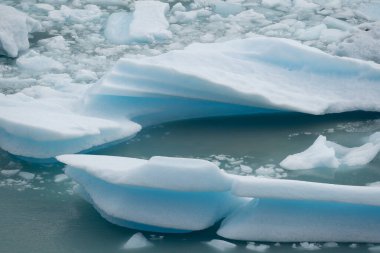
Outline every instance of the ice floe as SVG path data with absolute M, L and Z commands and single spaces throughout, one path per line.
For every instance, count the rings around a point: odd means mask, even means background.
M 224 220 L 217 234 L 227 238 L 242 240 L 265 241 L 293 242 L 296 241 L 319 241 L 324 242 L 333 240 L 337 242 L 379 242 L 380 234 L 378 227 L 380 223 L 379 206 L 358 205 L 315 201 L 288 200 L 270 199 L 259 199 L 252 201 L 244 207 L 239 209 L 225 220 Z
M 0 54 L 5 55 L 12 57 L 17 57 L 19 53 L 28 49 L 29 45 L 28 34 L 34 32 L 41 30 L 41 26 L 40 23 L 26 14 L 10 6 L 2 5 L 1 3 L 0 8 Z
M 79 155 L 63 155 L 56 159 L 69 165 L 65 170 L 66 174 L 78 182 L 86 193 L 87 199 L 102 213 L 103 217 L 116 224 L 142 230 L 166 232 L 185 232 L 208 228 L 231 212 L 235 208 L 243 203 L 242 199 L 234 196 L 229 192 L 228 179 L 224 177 L 222 172 L 210 162 L 193 159 L 186 159 L 155 157 L 148 160 L 118 157 Z
M 63 155 L 56 158 L 66 164 L 65 173 L 80 185 L 79 193 L 97 209 L 104 218 L 118 225 L 143 230 L 165 232 L 186 232 L 208 228 L 225 217 L 217 233 L 225 238 L 252 241 L 292 241 L 379 242 L 380 235 L 377 228 L 380 224 L 380 191 L 378 187 L 336 185 L 288 180 L 271 179 L 225 174 L 210 162 L 194 159 L 159 157 L 154 157 L 148 160 L 120 157 L 89 155 Z M 215 245 L 224 247 L 224 243 L 214 242 Z
M 51 73 L 45 75 L 38 81 L 48 86 L 55 85 L 55 89 L 40 87 L 25 90 L 15 95 L 2 95 L 0 101 L 0 146 L 11 153 L 26 157 L 46 158 L 66 153 L 74 153 L 114 141 L 133 136 L 143 126 L 174 120 L 225 115 L 250 114 L 276 110 L 281 111 L 293 111 L 317 114 L 358 110 L 378 111 L 380 108 L 379 95 L 380 66 L 374 63 L 328 55 L 318 50 L 287 39 L 258 37 L 250 39 L 236 40 L 222 43 L 194 44 L 183 50 L 177 50 L 157 56 L 138 58 L 123 58 L 97 83 L 90 88 L 72 83 L 73 81 L 67 74 Z M 96 79 L 95 72 L 77 72 L 77 80 Z M 56 38 L 56 42 L 64 47 L 64 40 Z
M 238 106 L 235 110 L 245 110 L 240 106 L 295 111 L 316 114 L 357 110 L 377 111 L 380 107 L 378 99 L 380 89 L 377 85 L 380 77 L 380 67 L 375 64 L 357 60 L 332 56 L 290 40 L 260 37 L 250 39 L 229 41 L 224 43 L 194 44 L 184 50 L 172 51 L 168 53 L 153 57 L 134 59 L 121 59 L 111 71 L 90 91 L 93 96 L 115 97 L 123 97 L 140 99 L 147 111 L 153 105 L 152 112 L 157 112 L 157 99 L 168 115 L 172 109 L 184 110 L 180 104 L 175 109 L 170 105 L 165 106 L 170 100 L 179 99 L 191 99 L 194 106 L 208 101 L 229 104 L 232 111 L 233 105 Z
M 283 168 L 290 170 L 298 170 L 318 168 L 322 167 L 333 168 L 337 168 L 341 166 L 352 167 L 362 166 L 367 164 L 373 160 L 376 157 L 380 150 L 380 140 L 376 137 L 380 134 L 377 132 L 369 137 L 370 142 L 358 147 L 348 148 L 330 141 L 327 141 L 326 137 L 321 135 L 315 141 L 309 148 L 302 152 L 296 154 L 290 155 L 283 160 L 280 164 Z
M 166 16 L 169 10 L 169 4 L 158 1 L 135 1 L 135 9 L 133 14 L 125 12 L 113 13 L 108 19 L 105 31 L 106 38 L 111 42 L 116 44 L 139 43 L 145 43 L 162 42 L 171 38 L 173 34 L 168 30 L 169 26 Z
M 122 249 L 126 250 L 130 250 L 137 249 L 145 248 L 153 246 L 153 244 L 146 239 L 142 233 L 136 233 L 123 245 Z

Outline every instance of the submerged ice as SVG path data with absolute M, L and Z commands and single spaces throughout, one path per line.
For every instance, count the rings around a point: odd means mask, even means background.
M 121 226 L 142 230 L 161 232 L 188 232 L 207 228 L 224 219 L 218 231 L 219 235 L 231 239 L 255 241 L 296 241 L 379 242 L 380 208 L 380 187 L 348 186 L 275 179 L 266 179 L 249 176 L 239 176 L 227 174 L 210 162 L 196 159 L 161 157 L 153 157 L 149 160 L 120 157 L 89 155 L 63 155 L 56 158 L 66 164 L 65 173 L 80 185 L 80 194 L 99 211 L 102 216 L 111 222 Z M 209 244 L 223 247 L 221 242 Z

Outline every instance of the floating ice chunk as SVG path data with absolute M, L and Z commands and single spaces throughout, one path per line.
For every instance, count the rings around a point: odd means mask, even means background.
M 105 36 L 109 42 L 116 44 L 126 44 L 131 41 L 130 34 L 130 24 L 132 20 L 133 17 L 131 13 L 125 12 L 117 12 L 119 13 L 115 13 L 111 14 L 107 21 L 106 27 L 105 30 Z
M 206 243 L 209 246 L 219 251 L 228 251 L 233 249 L 236 248 L 236 244 L 222 240 L 216 239 L 214 239 Z
M 322 30 L 327 29 L 326 25 L 324 24 L 321 24 L 314 26 L 304 30 L 305 29 L 300 29 L 296 31 L 296 37 L 300 40 L 305 41 L 314 40 L 318 40 L 322 31 Z
M 263 244 L 257 244 L 253 242 L 251 242 L 247 244 L 246 249 L 251 250 L 249 251 L 262 252 L 266 252 L 270 247 L 269 245 Z
M 42 87 L 38 89 L 34 86 L 34 93 L 31 92 L 30 96 L 21 93 L 14 95 L 0 95 L 0 146 L 4 149 L 13 154 L 29 157 L 40 158 L 49 158 L 67 152 L 77 152 L 110 142 L 129 137 L 139 131 L 141 127 L 133 122 L 127 120 L 115 122 L 115 121 L 74 113 L 70 109 L 70 105 L 76 100 L 67 94 Z M 36 98 L 30 97 L 35 94 Z
M 135 59 L 121 59 L 111 71 L 92 89 L 88 99 L 89 108 L 112 107 L 111 97 L 117 98 L 117 107 L 126 108 L 133 104 L 133 111 L 128 112 L 123 109 L 123 115 L 132 118 L 138 118 L 141 122 L 145 120 L 158 122 L 160 121 L 186 118 L 197 117 L 217 115 L 223 111 L 224 115 L 253 113 L 254 109 L 261 108 L 297 111 L 316 114 L 357 110 L 380 110 L 378 83 L 380 79 L 380 69 L 379 65 L 358 60 L 332 56 L 290 40 L 273 38 L 257 37 L 252 39 L 236 40 L 222 43 L 194 44 L 183 50 L 173 51 L 158 56 Z M 102 104 L 103 96 L 108 98 L 108 105 Z M 149 114 L 150 118 L 146 119 L 141 112 Z M 117 108 L 108 111 L 116 112 Z
M 102 11 L 96 5 L 88 4 L 89 5 L 85 5 L 83 9 L 73 9 L 65 5 L 61 6 L 60 10 L 55 10 L 49 11 L 48 15 L 51 20 L 59 22 L 63 22 L 68 21 L 78 23 L 82 23 L 92 21 L 92 20 L 100 18 L 102 15 Z
M 167 158 L 155 157 L 148 161 L 140 159 L 117 157 L 82 155 L 64 155 L 56 158 L 69 165 L 65 169 L 65 173 L 79 183 L 83 189 L 82 194 L 86 200 L 93 204 L 103 217 L 114 223 L 119 225 L 143 230 L 165 232 L 186 232 L 208 228 L 231 212 L 236 206 L 241 205 L 243 200 L 230 194 L 227 189 L 229 178 L 224 178 L 219 169 L 210 162 L 193 159 Z
M 138 249 L 145 248 L 153 246 L 153 244 L 146 239 L 142 233 L 136 233 L 124 244 L 122 248 L 125 250 Z
M 375 187 L 339 185 L 318 183 L 281 179 L 277 179 L 259 178 L 251 176 L 234 177 L 234 181 L 231 192 L 235 195 L 245 197 L 276 199 L 283 199 L 306 200 L 337 202 L 356 204 L 380 206 L 380 189 Z
M 3 175 L 8 177 L 16 175 L 18 173 L 19 173 L 20 170 L 18 169 L 14 169 L 10 170 L 1 170 L 0 173 Z
M 283 160 L 280 164 L 282 167 L 291 170 L 310 169 L 318 167 L 339 168 L 340 164 L 339 160 L 336 158 L 336 154 L 334 148 L 327 145 L 327 141 L 325 136 L 319 136 L 313 144 L 307 149 L 303 152 L 292 155 L 290 155 Z
M 171 38 L 173 34 L 168 30 L 169 26 L 166 16 L 169 10 L 169 4 L 158 1 L 135 1 L 135 9 L 133 14 L 125 12 L 113 13 L 109 18 L 105 30 L 105 36 L 111 43 L 118 44 L 124 44 L 136 42 L 137 43 L 145 43 L 162 42 Z
M 29 47 L 28 34 L 32 32 L 41 31 L 41 26 L 39 22 L 12 7 L 0 4 L 0 55 L 6 55 L 12 57 L 18 57 L 19 52 L 27 50 Z
M 304 250 L 312 251 L 319 250 L 321 249 L 320 245 L 316 244 L 317 243 L 302 242 L 299 244 L 299 248 L 303 249 Z
M 329 16 L 323 19 L 323 23 L 326 24 L 327 27 L 330 28 L 338 29 L 344 31 L 349 31 L 354 28 L 353 27 L 352 25 L 344 21 L 337 19 L 333 17 L 329 17 Z
M 226 17 L 230 15 L 235 15 L 243 11 L 244 10 L 241 4 L 242 3 L 235 3 L 227 1 L 217 0 L 218 1 L 214 1 L 213 6 L 214 4 L 214 12 L 221 15 L 222 16 Z
M 87 82 L 96 81 L 98 78 L 97 74 L 90 70 L 82 69 L 78 71 L 75 77 L 75 80 L 79 82 L 83 81 Z
M 84 155 L 64 155 L 56 157 L 58 160 L 73 167 L 81 169 L 95 177 L 100 178 L 105 181 L 112 184 L 125 185 L 154 188 L 169 190 L 199 192 L 211 192 L 226 191 L 230 189 L 231 183 L 229 179 L 225 177 L 224 172 L 214 164 L 205 160 L 184 158 L 153 157 L 149 160 L 135 159 L 131 158 L 108 156 Z
M 32 50 L 27 53 L 19 57 L 16 62 L 17 66 L 18 66 L 23 69 L 28 71 L 41 72 L 52 70 L 63 70 L 64 68 L 63 64 L 51 58 L 41 55 L 36 52 Z
M 380 242 L 380 231 L 378 228 L 380 224 L 379 206 L 372 206 L 316 201 L 311 201 L 268 199 L 260 199 L 258 200 L 252 200 L 250 203 L 236 211 L 222 222 L 221 228 L 216 232 L 221 236 L 231 239 L 242 240 L 282 242 L 306 241 L 321 242 L 332 241 L 339 242 Z
M 28 172 L 26 172 L 22 171 L 18 173 L 19 176 L 26 180 L 31 180 L 35 178 L 35 174 Z
M 54 181 L 55 183 L 59 183 L 64 181 L 68 179 L 68 176 L 64 174 L 59 174 L 54 176 Z
M 372 143 L 370 142 L 358 147 L 352 148 L 348 148 L 327 140 L 326 137 L 321 135 L 316 140 L 309 148 L 302 152 L 287 157 L 279 164 L 284 168 L 291 170 L 297 170 L 317 168 L 319 167 L 336 168 L 340 166 L 350 166 L 348 167 L 362 166 L 372 161 L 377 155 L 380 150 L 380 142 Z M 375 137 L 372 137 L 376 142 Z
M 166 14 L 167 14 L 169 10 L 169 6 L 167 3 L 163 3 L 159 1 L 135 1 L 135 10 L 133 14 L 133 19 L 129 27 L 130 31 L 131 39 L 137 42 L 147 42 L 147 43 L 164 41 L 172 37 L 172 33 L 168 30 L 169 24 L 166 18 Z
M 69 49 L 68 44 L 65 39 L 61 36 L 59 36 L 61 35 L 50 38 L 44 39 L 39 40 L 38 43 L 39 45 L 43 45 L 47 50 L 52 51 L 57 51 L 59 52 L 64 51 L 68 51 Z
M 350 33 L 346 31 L 342 31 L 337 29 L 324 29 L 326 30 L 322 30 L 320 36 L 320 41 L 328 43 L 337 42 L 339 42 L 346 38 L 350 36 Z

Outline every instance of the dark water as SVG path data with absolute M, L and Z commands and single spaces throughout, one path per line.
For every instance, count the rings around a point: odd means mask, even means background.
M 251 166 L 253 175 L 260 166 L 279 168 L 279 162 L 288 155 L 305 150 L 321 134 L 326 135 L 328 139 L 347 146 L 356 146 L 361 144 L 364 138 L 375 132 L 380 130 L 380 113 L 350 113 L 345 114 L 322 116 L 310 116 L 299 114 L 264 115 L 208 119 L 174 122 L 145 129 L 132 140 L 107 148 L 92 153 L 99 154 L 148 158 L 155 155 L 170 156 L 195 157 L 218 162 L 222 168 L 232 173 L 239 174 L 244 173 L 239 169 L 241 164 Z M 123 252 L 122 246 L 135 231 L 113 225 L 104 220 L 90 205 L 72 193 L 73 181 L 54 182 L 55 175 L 62 174 L 62 164 L 37 163 L 25 162 L 1 150 L 0 155 L 0 170 L 16 169 L 33 173 L 35 178 L 27 181 L 18 175 L 8 176 L 0 175 L 0 253 L 36 252 L 40 253 L 71 252 Z M 279 171 L 280 177 L 342 184 L 363 185 L 380 180 L 380 158 L 361 168 L 352 169 L 344 168 L 337 170 L 323 169 L 293 172 Z M 151 248 L 142 249 L 135 252 L 220 252 L 203 243 L 216 238 L 215 227 L 204 231 L 180 235 L 161 235 L 150 233 L 143 234 L 155 245 Z M 368 252 L 369 245 L 362 244 L 353 249 L 347 244 L 340 244 L 336 249 L 322 246 L 319 252 Z M 292 244 L 271 245 L 267 252 L 298 252 L 303 249 L 294 249 Z M 238 247 L 228 252 L 253 252 L 246 249 L 246 242 L 234 242 Z

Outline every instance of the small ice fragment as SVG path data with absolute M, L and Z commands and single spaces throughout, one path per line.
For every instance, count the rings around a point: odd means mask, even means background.
M 142 233 L 136 233 L 123 245 L 122 249 L 127 250 L 133 249 L 137 249 L 149 247 L 153 246 L 153 244 L 146 239 Z
M 206 243 L 208 245 L 211 247 L 216 249 L 220 251 L 226 251 L 234 249 L 236 246 L 235 244 L 222 240 L 214 239 Z
M 246 249 L 253 251 L 259 252 L 263 252 L 267 251 L 270 247 L 269 245 L 263 244 L 256 244 L 253 242 L 251 242 L 247 244 Z
M 64 181 L 68 179 L 68 176 L 64 174 L 59 174 L 54 177 L 54 182 L 59 183 Z
M 252 173 L 252 171 L 253 171 L 251 167 L 244 165 L 240 165 L 240 167 L 241 171 L 248 174 Z
M 303 242 L 301 243 L 300 244 L 300 248 L 307 250 L 311 250 L 312 251 L 321 249 L 319 248 L 321 247 L 317 244 L 315 243 Z
M 1 173 L 3 175 L 8 177 L 16 175 L 20 170 L 16 169 L 12 169 L 14 170 L 1 170 L 0 174 Z
M 19 176 L 26 180 L 30 180 L 34 179 L 35 175 L 35 174 L 28 172 L 19 172 Z

